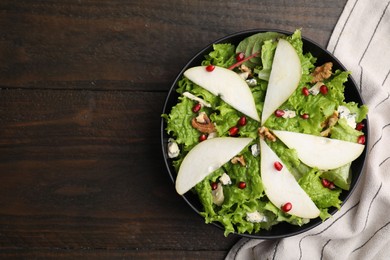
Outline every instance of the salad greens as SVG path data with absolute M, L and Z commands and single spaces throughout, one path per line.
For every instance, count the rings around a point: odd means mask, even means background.
M 336 70 L 328 79 L 322 81 L 328 88 L 327 95 L 303 95 L 303 89 L 313 87 L 311 74 L 316 66 L 316 59 L 311 53 L 303 53 L 303 43 L 299 29 L 289 36 L 272 32 L 255 34 L 241 41 L 237 46 L 227 43 L 213 45 L 213 50 L 205 56 L 202 65 L 212 65 L 228 68 L 236 63 L 236 53 L 244 53 L 246 57 L 258 52 L 257 56 L 243 63 L 252 72 L 247 80 L 252 82 L 250 86 L 256 105 L 257 112 L 261 115 L 274 55 L 279 37 L 285 39 L 295 48 L 300 59 L 302 68 L 302 78 L 296 90 L 280 108 L 285 111 L 294 111 L 296 116 L 286 118 L 273 115 L 264 123 L 266 128 L 319 135 L 326 129 L 326 123 L 341 105 L 350 111 L 349 116 L 353 116 L 356 124 L 364 120 L 368 112 L 368 108 L 353 102 L 344 102 L 344 83 L 348 80 L 349 72 Z M 225 227 L 225 236 L 232 232 L 245 233 L 253 233 L 263 229 L 268 229 L 281 222 L 287 222 L 294 225 L 303 225 L 310 220 L 291 215 L 274 206 L 265 195 L 262 183 L 260 169 L 260 156 L 257 152 L 259 122 L 247 117 L 245 125 L 240 126 L 239 133 L 240 137 L 250 137 L 255 140 L 239 154 L 245 157 L 246 166 L 234 164 L 230 161 L 212 173 L 192 189 L 198 196 L 204 208 L 203 214 L 206 223 L 219 222 Z M 199 142 L 200 132 L 191 125 L 191 120 L 202 112 L 206 113 L 215 126 L 217 136 L 229 136 L 229 129 L 237 123 L 243 115 L 219 98 L 184 77 L 179 82 L 176 90 L 180 97 L 169 113 L 162 115 L 167 124 L 166 131 L 180 147 L 180 155 L 171 161 L 177 172 L 185 155 Z M 295 151 L 286 147 L 280 140 L 274 142 L 266 142 L 285 164 L 301 186 L 321 211 L 320 217 L 324 220 L 330 216 L 328 212 L 332 208 L 339 208 L 342 202 L 339 197 L 343 189 L 349 190 L 351 178 L 350 164 L 331 171 L 321 171 L 315 168 L 311 168 L 300 162 Z M 334 125 L 329 125 L 329 138 L 355 142 L 362 133 L 361 129 L 357 130 L 348 123 L 347 119 L 340 117 Z M 214 203 L 211 183 L 218 182 L 224 173 L 230 177 L 230 183 L 223 186 L 224 202 L 219 206 Z M 195 114 L 192 109 L 197 101 L 182 95 L 189 92 L 212 106 L 203 106 Z M 322 182 L 324 179 L 335 185 L 331 189 L 324 187 Z M 252 220 L 247 214 L 257 212 L 261 219 Z M 245 190 L 237 187 L 238 181 L 246 183 Z M 235 67 L 234 71 L 242 74 L 242 67 Z M 309 114 L 310 118 L 301 118 L 305 114 Z

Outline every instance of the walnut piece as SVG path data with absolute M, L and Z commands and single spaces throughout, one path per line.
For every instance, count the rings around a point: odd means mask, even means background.
M 216 130 L 214 125 L 209 118 L 206 113 L 203 113 L 199 115 L 203 115 L 202 118 L 197 117 L 193 118 L 191 122 L 192 126 L 202 133 L 206 133 L 209 134 L 215 132 Z
M 240 163 L 242 166 L 246 166 L 246 163 L 243 155 L 239 155 L 241 156 L 237 156 L 231 159 L 231 163 L 234 164 Z
M 243 64 L 242 64 L 239 69 L 241 70 L 239 71 L 245 72 L 249 72 L 247 73 L 252 74 L 252 72 L 250 68 Z
M 276 141 L 276 137 L 271 133 L 267 127 L 261 126 L 263 127 L 258 128 L 258 133 L 261 138 L 270 140 L 270 141 L 274 142 Z
M 311 83 L 315 83 L 329 78 L 332 74 L 332 68 L 333 64 L 332 62 L 328 62 L 324 64 L 315 68 L 312 74 L 313 78 L 311 81 Z
M 338 111 L 334 111 L 332 115 L 325 120 L 321 125 L 323 128 L 327 128 L 321 132 L 320 135 L 324 137 L 325 137 L 329 136 L 331 129 L 337 123 L 339 118 L 338 117 Z

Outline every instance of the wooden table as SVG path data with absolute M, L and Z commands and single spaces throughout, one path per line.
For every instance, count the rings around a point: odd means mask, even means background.
M 222 231 L 212 225 L 206 225 L 202 219 L 192 211 L 176 193 L 164 165 L 160 144 L 160 116 L 165 98 L 172 82 L 183 65 L 198 51 L 210 42 L 225 35 L 246 29 L 261 28 L 292 30 L 301 27 L 304 35 L 325 46 L 347 0 L 310 1 L 302 0 L 245 1 L 135 0 L 81 0 L 77 1 L 63 0 L 2 0 L 0 4 L 0 258 L 82 258 L 105 259 L 109 258 L 152 259 L 223 259 L 239 237 L 231 235 L 225 239 Z

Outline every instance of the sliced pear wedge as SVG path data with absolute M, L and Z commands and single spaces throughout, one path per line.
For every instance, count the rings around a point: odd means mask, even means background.
M 329 170 L 338 168 L 358 158 L 362 153 L 365 146 L 361 144 L 345 141 L 318 136 L 300 133 L 285 131 L 273 130 L 272 132 L 288 147 L 297 151 L 298 157 L 302 162 L 311 167 L 316 167 L 321 170 Z
M 179 170 L 176 180 L 176 191 L 181 195 L 187 192 L 211 173 L 220 167 L 244 149 L 253 139 L 251 138 L 216 137 L 218 138 L 208 139 L 198 144 L 186 155 L 181 164 Z
M 222 100 L 223 100 L 237 110 L 257 121 L 261 121 L 258 115 L 252 93 L 247 83 L 236 73 L 230 70 L 216 66 L 212 72 L 207 71 L 205 66 L 197 66 L 189 69 L 184 72 L 184 76 L 193 82 L 217 96 L 220 96 Z
M 271 114 L 286 101 L 297 88 L 301 78 L 302 72 L 300 59 L 294 47 L 287 41 L 283 39 L 279 39 L 279 41 L 275 53 L 272 66 L 263 109 L 261 122 L 264 124 Z
M 266 143 L 264 140 L 260 139 L 261 159 L 261 176 L 265 192 L 270 201 L 278 208 L 282 208 L 287 203 L 291 203 L 291 209 L 286 213 L 304 218 L 315 218 L 319 216 L 320 212 L 314 203 L 304 190 L 300 186 L 294 177 L 280 159 Z M 282 164 L 282 169 L 277 170 L 274 165 L 275 162 Z

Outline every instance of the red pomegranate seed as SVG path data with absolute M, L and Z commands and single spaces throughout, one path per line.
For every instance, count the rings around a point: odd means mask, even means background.
M 277 109 L 279 110 L 276 110 L 274 114 L 275 114 L 276 117 L 282 117 L 285 113 L 285 111 L 283 110 Z
M 309 119 L 310 115 L 309 117 L 309 114 L 305 113 L 306 114 L 302 114 L 301 117 L 303 119 Z
M 292 204 L 289 202 L 288 202 L 284 204 L 281 208 L 282 211 L 287 212 L 291 210 L 292 208 Z
M 199 136 L 199 142 L 205 141 L 207 139 L 207 135 L 205 134 L 203 134 Z
M 193 112 L 195 113 L 199 112 L 201 108 L 201 104 L 199 103 L 198 103 L 194 105 L 192 109 Z
M 283 166 L 280 162 L 276 161 L 278 162 L 274 162 L 274 167 L 277 171 L 281 171 L 283 167 Z
M 246 183 L 242 181 L 238 183 L 238 187 L 241 189 L 245 189 L 246 187 Z
M 214 190 L 215 190 L 219 187 L 218 186 L 217 182 L 211 182 L 210 186 L 211 184 L 211 189 Z
M 365 136 L 364 135 L 360 135 L 358 138 L 357 143 L 361 144 L 365 144 Z
M 328 180 L 323 178 L 321 181 L 321 182 L 323 186 L 323 187 L 328 188 L 331 182 Z
M 239 128 L 236 126 L 234 126 L 230 128 L 229 131 L 229 135 L 232 136 L 237 136 L 239 132 Z
M 206 67 L 206 71 L 211 72 L 215 69 L 215 66 L 213 65 L 209 65 L 207 66 Z
M 307 87 L 304 87 L 302 90 L 302 94 L 305 96 L 309 96 L 310 93 Z
M 240 53 L 237 53 L 236 57 L 235 57 L 237 62 L 241 62 L 240 61 L 244 60 L 245 56 L 246 55 L 242 52 L 238 52 Z
M 320 88 L 320 92 L 324 95 L 326 95 L 328 92 L 328 87 L 326 85 L 322 85 Z
M 361 131 L 365 126 L 365 124 L 361 122 L 357 124 L 355 129 L 359 131 Z
M 332 182 L 330 182 L 328 186 L 329 189 L 332 190 L 336 188 L 335 184 Z
M 238 125 L 243 126 L 245 126 L 247 122 L 247 118 L 244 116 L 243 116 L 239 119 L 238 124 Z

